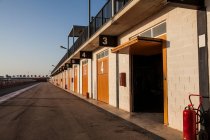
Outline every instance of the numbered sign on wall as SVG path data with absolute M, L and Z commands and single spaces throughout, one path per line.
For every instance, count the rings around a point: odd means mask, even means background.
M 80 58 L 92 59 L 92 52 L 88 51 L 80 51 Z
M 110 47 L 116 47 L 117 45 L 117 37 L 115 36 L 101 35 L 99 37 L 99 46 Z
M 172 3 L 176 4 L 176 6 L 184 7 L 192 9 L 196 8 L 197 10 L 197 8 L 205 6 L 204 5 L 204 1 L 202 0 L 168 0 L 166 1 Z
M 80 60 L 78 59 L 71 59 L 71 64 L 80 64 Z
M 72 68 L 72 64 L 68 63 L 67 64 L 66 62 L 65 67 L 70 68 Z

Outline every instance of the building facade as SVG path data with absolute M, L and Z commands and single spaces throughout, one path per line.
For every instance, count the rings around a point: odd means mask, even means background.
M 208 35 L 210 32 L 210 2 L 206 1 L 205 5 L 193 4 L 178 4 L 173 2 L 162 0 L 151 1 L 145 0 L 109 0 L 97 15 L 90 22 L 88 33 L 85 27 L 80 27 L 74 28 L 74 35 L 70 32 L 69 37 L 79 36 L 69 51 L 60 61 L 52 73 L 52 83 L 75 94 L 80 94 L 86 96 L 88 93 L 90 98 L 106 103 L 118 108 L 129 112 L 152 113 L 160 113 L 163 120 L 162 123 L 176 129 L 182 131 L 183 127 L 183 123 L 182 113 L 185 106 L 189 104 L 188 96 L 193 93 L 209 96 L 209 70 L 208 66 L 210 62 L 208 58 L 209 51 L 208 46 L 210 42 Z M 199 99 L 193 97 L 193 102 L 196 107 L 199 103 Z M 209 108 L 209 99 L 205 99 L 205 106 Z M 78 31 L 82 31 L 81 35 Z

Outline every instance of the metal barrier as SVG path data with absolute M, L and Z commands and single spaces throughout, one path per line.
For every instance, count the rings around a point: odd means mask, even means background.
M 0 79 L 0 89 L 10 88 L 13 87 L 21 85 L 28 84 L 34 82 L 36 82 L 36 80 L 30 79 L 8 79 L 4 78 L 6 79 Z

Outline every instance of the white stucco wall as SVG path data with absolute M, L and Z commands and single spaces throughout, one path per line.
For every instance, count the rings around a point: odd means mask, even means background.
M 80 67 L 82 66 L 77 64 L 77 91 L 76 92 L 80 94 L 82 94 L 82 92 L 80 92 L 80 84 L 81 78 L 80 80 L 81 75 L 80 77 L 81 72 L 80 74 Z
M 92 79 L 93 93 L 93 99 L 96 99 L 97 101 L 97 63 L 96 65 L 97 59 L 96 54 L 99 52 L 93 52 L 93 54 L 92 58 L 93 56 L 92 61 Z
M 73 77 L 73 82 L 71 82 L 72 91 L 74 92 L 74 65 L 72 65 L 71 74 L 72 79 Z
M 109 104 L 116 107 L 116 79 L 117 81 L 116 77 L 117 73 L 116 72 L 116 55 L 115 53 L 111 53 L 111 48 L 109 48 Z
M 67 71 L 67 86 L 70 86 L 68 85 L 70 81 L 71 83 L 71 79 L 69 79 L 70 73 L 70 68 L 68 68 Z M 70 87 L 67 88 L 69 88 L 68 91 L 70 91 Z
M 88 59 L 88 87 L 89 97 L 92 98 L 93 98 L 92 95 L 93 95 L 92 90 L 92 60 L 90 59 Z
M 189 104 L 188 97 L 189 93 L 199 93 L 199 85 L 198 58 L 197 25 L 197 10 L 191 10 L 178 8 L 170 12 L 167 19 L 167 39 L 169 42 L 167 52 L 167 58 L 168 80 L 168 99 L 169 107 L 168 105 L 169 115 L 169 125 L 177 129 L 182 130 L 182 124 L 183 120 L 182 116 L 182 112 L 185 106 Z M 198 101 L 194 101 L 196 106 Z
M 130 88 L 130 67 L 131 67 L 129 54 L 119 54 L 119 73 L 126 73 L 126 87 L 122 86 L 119 86 L 119 108 L 129 112 L 131 111 L 130 108 L 130 94 L 131 96 L 130 90 L 131 86 Z M 120 84 L 120 81 L 119 82 Z
M 74 72 L 73 74 L 73 68 L 74 67 L 70 68 L 70 76 L 71 80 L 70 87 L 70 91 L 74 91 L 74 82 L 73 84 L 72 79 L 74 75 L 73 76 Z

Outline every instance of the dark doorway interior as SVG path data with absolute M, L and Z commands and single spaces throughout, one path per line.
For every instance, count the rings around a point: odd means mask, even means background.
M 143 55 L 133 55 L 133 104 L 134 102 L 133 111 L 136 112 L 146 112 L 155 113 L 155 112 L 159 113 L 163 113 L 163 67 L 162 54 L 158 54 L 156 55 L 145 56 Z

